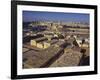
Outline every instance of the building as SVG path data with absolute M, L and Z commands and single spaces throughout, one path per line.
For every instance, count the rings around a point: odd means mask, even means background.
M 44 42 L 44 49 L 50 47 L 51 44 L 47 42 Z
M 30 42 L 30 40 L 40 38 L 44 36 L 40 34 L 30 34 L 32 35 L 27 35 L 23 36 L 23 43 Z
M 43 50 L 44 46 L 42 42 L 40 42 L 35 45 L 39 48 L 42 48 Z
M 73 43 L 75 40 L 74 36 L 72 34 L 71 36 L 67 36 L 67 40 L 66 38 L 67 43 L 69 43 L 73 45 Z
M 81 47 L 87 47 L 88 48 L 89 47 L 89 43 L 85 42 L 84 45 L 83 43 Z
M 89 39 L 87 39 L 77 38 L 76 41 L 78 43 L 79 47 L 89 47 Z M 82 43 L 82 40 L 84 40 L 84 43 Z
M 45 37 L 50 41 L 50 39 L 51 41 L 54 36 L 54 34 L 52 33 L 45 33 L 44 36 Z
M 62 48 L 67 46 L 67 42 L 63 41 L 58 41 L 55 45 L 55 47 L 62 47 Z
M 34 39 L 30 41 L 30 43 L 32 46 L 36 46 L 36 41 Z
M 51 40 L 53 41 L 48 41 L 44 42 L 44 48 L 48 48 L 49 47 L 57 42 L 57 40 Z
M 30 44 L 33 46 L 37 46 L 37 43 L 47 40 L 47 38 L 43 37 L 39 37 L 41 38 L 37 38 L 30 41 Z

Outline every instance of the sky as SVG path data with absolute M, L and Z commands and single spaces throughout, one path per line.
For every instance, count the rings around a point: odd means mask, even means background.
M 70 13 L 64 12 L 66 13 L 60 12 L 50 12 L 36 11 L 23 11 L 23 20 L 24 22 L 37 21 L 35 20 L 39 21 L 37 20 L 42 21 L 56 21 L 69 22 L 78 22 L 89 23 L 89 14 L 77 13 Z

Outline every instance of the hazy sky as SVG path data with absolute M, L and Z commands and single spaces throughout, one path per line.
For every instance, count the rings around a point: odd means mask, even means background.
M 46 21 L 57 21 L 70 22 L 82 22 L 85 23 L 83 22 L 89 23 L 89 14 L 75 13 L 69 13 L 65 12 L 67 13 L 59 12 L 50 12 L 36 11 L 23 11 L 23 21 L 26 22 L 38 20 L 39 20 L 43 21 L 41 20 Z

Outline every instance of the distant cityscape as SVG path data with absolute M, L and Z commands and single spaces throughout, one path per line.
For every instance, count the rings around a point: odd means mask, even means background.
M 89 65 L 89 59 L 90 55 L 89 53 L 90 43 L 89 32 L 90 34 L 89 16 L 88 14 L 74 13 L 67 13 L 51 12 L 47 12 L 29 11 L 23 11 L 23 54 L 23 68 L 36 68 L 53 67 L 59 67 L 76 66 L 84 66 Z M 75 20 L 76 18 L 76 22 Z M 69 19 L 66 19 L 67 18 Z
M 80 23 L 85 24 L 89 24 L 89 20 L 90 18 L 89 14 L 84 13 L 86 14 L 82 13 L 70 13 L 56 12 L 52 12 L 38 11 L 23 11 L 23 22 L 27 22 L 38 21 L 42 21 L 46 22 L 44 21 L 53 22 L 66 22 L 64 23 L 69 22 Z

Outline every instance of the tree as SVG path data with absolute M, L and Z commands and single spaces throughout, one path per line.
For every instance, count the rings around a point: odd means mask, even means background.
M 78 45 L 75 39 L 73 42 L 73 45 L 78 46 Z
M 80 53 L 81 51 L 81 53 L 85 54 L 86 50 L 87 49 L 81 49 Z
M 82 41 L 81 48 L 84 43 L 85 43 L 85 39 L 82 39 Z
M 82 44 L 86 43 L 85 42 L 85 39 L 82 39 Z

